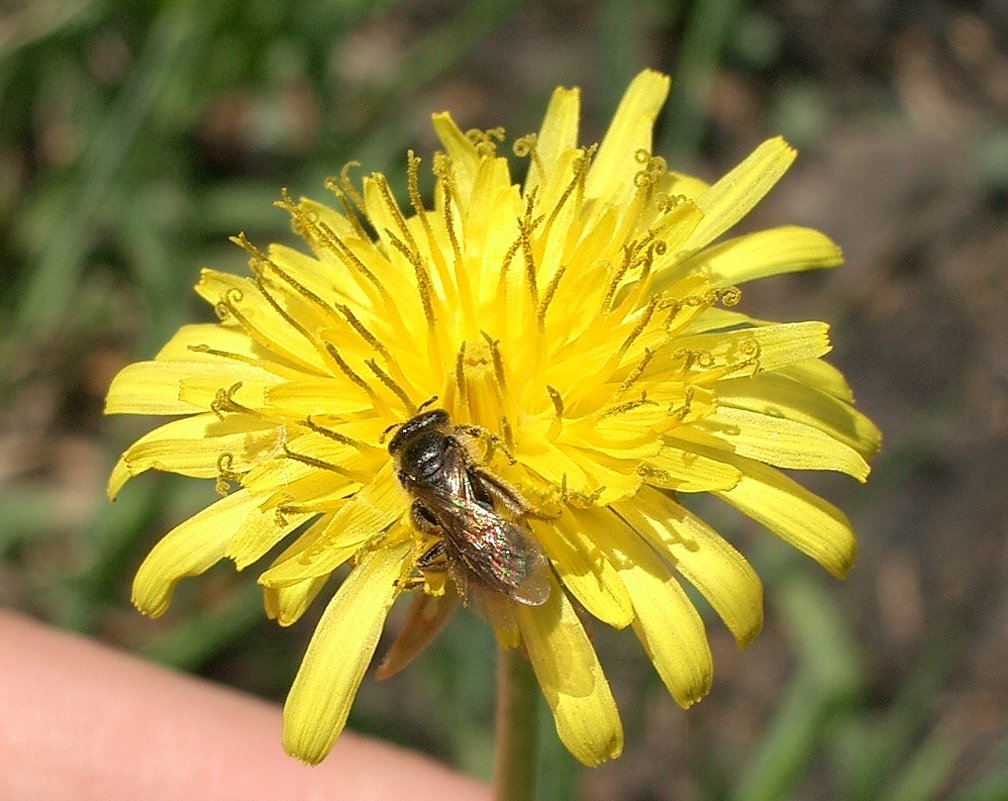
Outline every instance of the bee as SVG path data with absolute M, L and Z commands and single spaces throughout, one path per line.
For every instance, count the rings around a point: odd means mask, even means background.
M 540 606 L 546 602 L 551 588 L 548 561 L 528 530 L 510 518 L 517 520 L 533 513 L 518 494 L 477 465 L 459 437 L 462 428 L 451 425 L 448 413 L 441 408 L 419 413 L 401 426 L 388 444 L 389 453 L 396 459 L 398 480 L 412 497 L 411 520 L 420 531 L 441 537 L 417 562 L 423 572 L 447 564 L 447 571 L 457 584 L 464 600 L 468 600 L 474 590 L 483 595 L 488 591 L 528 606 Z

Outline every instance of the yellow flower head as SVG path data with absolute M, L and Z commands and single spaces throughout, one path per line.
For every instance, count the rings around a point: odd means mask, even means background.
M 384 175 L 374 173 L 355 187 L 347 172 L 329 182 L 337 208 L 284 195 L 281 203 L 310 252 L 273 244 L 263 253 L 241 236 L 235 239 L 250 255 L 250 279 L 205 270 L 196 290 L 216 311 L 219 323 L 184 326 L 153 359 L 123 368 L 109 390 L 106 412 L 177 416 L 131 445 L 112 472 L 109 493 L 150 467 L 215 480 L 225 497 L 171 531 L 154 548 L 136 574 L 132 600 L 147 615 L 163 614 L 178 579 L 200 573 L 227 556 L 242 570 L 289 537 L 292 541 L 260 576 L 267 614 L 285 626 L 297 620 L 341 564 L 353 565 L 321 617 L 285 706 L 284 740 L 288 753 L 314 764 L 325 757 L 340 732 L 393 602 L 405 592 L 415 599 L 405 628 L 379 672 L 398 671 L 433 635 L 461 595 L 489 620 L 502 647 L 525 647 L 567 749 L 590 766 L 621 753 L 622 729 L 613 698 L 578 611 L 618 628 L 631 626 L 672 696 L 684 708 L 705 696 L 713 665 L 703 623 L 681 582 L 694 585 L 742 645 L 756 635 L 763 619 L 761 582 L 739 552 L 677 500 L 680 493 L 714 494 L 842 577 L 854 561 L 855 541 L 844 514 L 783 475 L 777 468 L 838 470 L 865 481 L 880 434 L 858 411 L 843 377 L 820 358 L 831 349 L 824 322 L 770 323 L 735 312 L 742 283 L 769 275 L 840 264 L 840 249 L 819 232 L 791 225 L 718 241 L 781 178 L 796 154 L 782 139 L 768 140 L 714 185 L 669 170 L 651 151 L 652 126 L 668 92 L 668 77 L 646 70 L 632 81 L 600 146 L 578 146 L 579 91 L 556 89 L 539 132 L 516 140 L 513 151 L 529 161 L 524 185 L 512 181 L 499 130 L 462 132 L 447 113 L 432 119 L 445 149 L 433 157 L 433 208 L 421 201 L 419 158 L 408 154 L 409 208 L 398 205 Z M 417 465 L 426 445 L 433 462 Z

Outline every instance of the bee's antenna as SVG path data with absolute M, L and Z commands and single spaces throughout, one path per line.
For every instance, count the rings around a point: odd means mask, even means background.
M 379 444 L 384 446 L 386 439 L 387 435 L 394 429 L 398 428 L 403 424 L 399 423 L 393 423 L 385 429 L 381 434 L 379 438 Z

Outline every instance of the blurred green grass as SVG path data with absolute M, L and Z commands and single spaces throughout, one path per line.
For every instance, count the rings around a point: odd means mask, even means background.
M 216 569 L 198 586 L 185 582 L 169 616 L 152 624 L 127 606 L 132 572 L 153 540 L 211 498 L 211 486 L 150 474 L 130 484 L 115 504 L 105 503 L 100 487 L 116 454 L 148 425 L 138 420 L 101 420 L 101 395 L 118 366 L 150 355 L 182 322 L 210 319 L 190 290 L 202 265 L 240 271 L 245 258 L 226 239 L 241 229 L 255 242 L 292 241 L 286 216 L 272 207 L 281 187 L 323 198 L 322 180 L 351 159 L 386 173 L 402 188 L 404 149 L 430 143 L 427 124 L 435 103 L 504 87 L 509 79 L 472 58 L 510 26 L 537 20 L 519 0 L 410 4 L 396 0 L 283 4 L 265 0 L 141 3 L 38 1 L 0 9 L 0 245 L 0 375 L 9 466 L 0 487 L 0 602 L 146 654 L 152 659 L 282 699 L 313 621 L 287 632 L 264 623 L 254 577 Z M 827 797 L 852 801 L 950 798 L 965 801 L 1008 798 L 1008 739 L 1001 741 L 981 769 L 949 788 L 959 751 L 955 731 L 927 726 L 953 662 L 937 643 L 899 683 L 893 703 L 882 712 L 871 696 L 865 656 L 835 599 L 839 591 L 769 545 L 757 555 L 768 584 L 769 609 L 792 661 L 764 733 L 740 759 L 710 738 L 692 745 L 701 797 L 757 801 L 794 798 L 812 777 L 829 776 Z M 599 131 L 629 77 L 644 65 L 670 70 L 677 79 L 656 148 L 677 167 L 693 166 L 711 141 L 708 116 L 712 75 L 728 60 L 735 70 L 772 71 L 782 58 L 782 30 L 765 8 L 732 0 L 698 3 L 609 1 L 578 17 L 592 72 L 565 71 L 543 40 L 541 76 L 523 81 L 524 97 L 504 96 L 495 116 L 472 124 L 506 124 L 513 135 L 531 130 L 553 83 L 588 84 L 597 92 L 586 104 L 586 129 Z M 428 750 L 477 775 L 488 776 L 493 685 L 492 639 L 478 620 L 463 614 L 410 674 L 381 686 L 367 680 L 350 719 L 353 727 Z M 772 120 L 799 143 L 813 145 L 832 118 L 827 91 L 813 79 L 795 77 L 770 98 Z M 633 732 L 645 725 L 646 700 L 673 705 L 640 657 L 626 657 L 621 647 L 602 656 L 615 681 L 636 688 L 624 721 L 632 746 L 645 745 Z M 583 775 L 553 737 L 544 712 L 542 798 L 573 799 L 581 794 Z M 658 41 L 659 63 L 648 63 L 641 41 Z M 648 798 L 668 798 L 658 781 Z M 575 14 L 562 2 L 546 12 Z M 402 37 L 404 47 L 390 46 L 383 36 Z M 516 56 L 514 70 L 531 67 Z

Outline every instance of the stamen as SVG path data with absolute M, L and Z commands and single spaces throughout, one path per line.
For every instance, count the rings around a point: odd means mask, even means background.
M 436 240 L 428 218 L 428 211 L 424 206 L 419 187 L 419 166 L 422 160 L 415 155 L 414 151 L 409 150 L 407 154 L 407 178 L 408 190 L 411 206 L 417 218 L 424 229 L 428 244 L 428 250 L 433 260 L 441 279 L 441 285 L 446 297 L 447 304 L 450 308 L 455 302 L 452 282 L 448 280 L 447 269 L 441 250 Z
M 546 435 L 547 439 L 554 440 L 558 437 L 563 427 L 563 421 L 564 405 L 562 397 L 558 390 L 547 384 L 546 389 L 553 404 L 555 412 L 554 416 Z
M 712 368 L 716 362 L 715 358 L 710 351 L 698 351 L 679 348 L 672 353 L 672 360 L 677 361 L 681 359 L 683 362 L 680 372 L 690 372 L 695 366 L 705 370 Z
M 266 262 L 267 258 L 247 237 L 244 232 L 239 232 L 238 236 L 230 236 L 228 240 L 237 245 L 248 253 L 251 260 L 260 263 Z M 252 271 L 257 272 L 254 266 Z
M 374 173 L 373 178 L 382 200 L 397 226 L 404 242 L 408 244 L 410 250 L 419 255 L 417 244 L 410 231 L 399 207 L 393 196 L 386 177 L 379 173 Z
M 445 156 L 435 166 L 435 172 L 439 180 L 439 185 L 442 195 L 442 216 L 444 228 L 452 248 L 453 260 L 453 278 L 447 277 L 447 266 L 442 273 L 442 285 L 452 291 L 454 302 L 460 307 L 464 330 L 470 335 L 478 325 L 471 280 L 474 278 L 466 268 L 462 243 L 464 239 L 464 228 L 461 240 L 456 227 L 454 208 L 463 208 L 458 202 L 458 194 L 450 159 Z M 432 249 L 439 254 L 441 249 L 436 243 L 432 243 Z
M 761 344 L 754 338 L 748 338 L 739 343 L 739 350 L 748 357 L 732 366 L 732 372 L 752 366 L 752 375 L 757 374 L 760 370 Z
M 198 353 L 203 353 L 247 364 L 255 365 L 259 365 L 261 360 L 257 358 L 213 348 L 206 344 L 205 343 L 187 345 L 187 350 Z
M 597 501 L 605 491 L 606 487 L 602 484 L 590 493 L 585 493 L 567 488 L 566 483 L 566 475 L 563 475 L 564 479 L 561 490 L 564 503 L 573 506 L 586 509 L 596 505 Z
M 226 452 L 219 455 L 217 461 L 217 465 L 218 475 L 215 482 L 215 489 L 218 494 L 223 497 L 229 494 L 231 490 L 230 482 L 240 482 L 242 474 L 236 472 L 231 469 L 234 461 L 234 456 L 230 453 Z
M 579 149 L 582 155 L 574 160 L 572 177 L 554 206 L 544 227 L 544 232 L 548 232 L 560 211 L 577 188 L 583 191 L 584 182 L 591 163 L 591 156 L 594 152 L 596 145 L 588 149 Z
M 595 143 L 586 148 L 582 148 L 580 151 L 582 155 L 576 158 L 573 165 L 575 173 L 577 194 L 576 201 L 577 207 L 581 207 L 583 203 L 584 195 L 588 173 L 599 145 Z
M 354 371 L 350 367 L 342 357 L 335 346 L 335 345 L 329 342 L 325 342 L 325 347 L 328 354 L 336 364 L 338 369 L 354 384 L 362 389 L 375 404 L 379 405 L 377 395 L 367 382 Z
M 367 231 L 358 215 L 358 211 L 334 177 L 330 177 L 325 180 L 325 185 L 336 197 L 342 209 L 344 218 L 348 221 L 357 237 L 363 241 L 370 241 L 371 237 Z M 344 165 L 344 172 L 348 169 L 349 165 Z M 349 179 L 345 178 L 346 182 L 349 183 Z
M 474 129 L 467 130 L 464 135 L 475 147 L 478 155 L 483 158 L 495 156 L 496 150 L 496 143 L 504 140 L 506 133 L 504 128 L 500 126 L 486 130 Z
M 385 233 L 389 239 L 390 244 L 406 258 L 414 269 L 417 288 L 424 313 L 428 326 L 428 330 L 434 330 L 436 323 L 432 300 L 432 293 L 430 279 L 418 251 L 408 248 L 406 244 L 397 238 L 389 229 L 385 229 Z
M 501 302 L 504 303 L 504 292 L 506 275 L 515 256 L 522 243 L 522 235 L 520 229 L 519 233 L 509 247 L 502 260 L 501 266 L 498 277 L 497 293 L 496 294 L 502 298 Z M 522 225 L 519 219 L 519 229 Z
M 654 197 L 658 209 L 664 214 L 667 214 L 676 208 L 691 201 L 685 194 L 669 195 L 664 193 L 660 193 Z
M 507 384 L 504 365 L 499 346 L 499 340 L 495 340 L 486 331 L 480 331 L 490 350 L 493 364 L 495 377 L 499 387 L 501 397 L 505 396 L 507 391 Z
M 648 399 L 645 392 L 642 392 L 640 398 L 612 406 L 595 415 L 595 420 L 600 421 L 607 418 L 628 412 L 645 405 L 658 405 L 655 401 Z
M 654 256 L 663 256 L 667 251 L 667 245 L 665 241 L 660 239 L 654 241 L 648 251 L 648 257 L 643 266 L 638 280 L 638 284 L 641 292 L 646 291 L 648 282 L 654 263 Z
M 407 152 L 407 177 L 408 195 L 410 199 L 411 206 L 415 214 L 421 221 L 425 228 L 429 231 L 429 227 L 426 217 L 427 211 L 423 203 L 419 188 L 419 166 L 422 160 L 415 153 L 411 148 Z
M 502 439 L 481 425 L 470 424 L 468 425 L 459 425 L 457 428 L 476 439 L 486 440 L 486 450 L 483 457 L 484 463 L 489 463 L 493 459 L 495 448 L 500 450 L 511 465 L 517 464 L 517 459 L 513 456 L 504 443 Z
M 532 168 L 537 172 L 537 180 L 539 184 L 545 183 L 546 178 L 545 171 L 537 151 L 537 134 L 530 133 L 522 137 L 517 138 L 512 145 L 512 149 L 515 155 L 521 158 L 529 157 L 531 162 Z
M 440 179 L 440 185 L 442 189 L 443 201 L 443 215 L 446 231 L 453 249 L 457 273 L 462 262 L 462 253 L 458 238 L 455 231 L 452 207 L 455 190 L 453 176 L 449 170 Z
M 687 385 L 684 391 L 684 400 L 682 405 L 677 408 L 670 407 L 668 412 L 669 416 L 682 422 L 690 412 L 695 393 L 694 386 Z
M 399 398 L 407 412 L 411 417 L 415 415 L 417 410 L 416 404 L 414 404 L 405 390 L 372 359 L 367 359 L 365 363 L 382 383 Z
M 326 181 L 326 187 L 335 192 L 341 197 L 348 197 L 362 216 L 367 219 L 366 204 L 363 197 L 354 186 L 349 175 L 351 169 L 361 166 L 359 161 L 352 160 L 345 163 L 341 169 L 338 184 L 331 178 Z
M 712 306 L 718 300 L 718 291 L 711 289 L 701 295 L 687 295 L 663 305 L 663 309 L 667 308 L 668 312 L 663 323 L 663 329 L 666 333 L 670 332 L 679 313 L 686 308 L 699 308 L 703 310 Z
M 312 431 L 336 442 L 360 450 L 370 446 L 363 442 L 349 437 L 334 430 L 322 426 L 314 422 L 310 415 L 304 420 L 303 424 Z
M 235 237 L 230 237 L 230 241 L 234 242 L 253 255 L 261 266 L 263 273 L 267 269 L 275 274 L 298 294 L 322 310 L 326 314 L 332 314 L 332 306 L 319 296 L 297 280 L 289 273 L 255 247 L 242 233 Z
M 285 444 L 283 447 L 283 452 L 286 457 L 310 466 L 334 472 L 348 478 L 353 478 L 354 474 L 345 468 L 320 459 L 293 451 Z
M 457 387 L 459 395 L 459 403 L 463 405 L 466 403 L 467 395 L 467 383 L 465 377 L 465 363 L 464 358 L 465 356 L 466 344 L 463 340 L 459 349 L 456 360 L 455 375 Z
M 731 307 L 737 305 L 741 300 L 742 296 L 742 292 L 739 287 L 732 285 L 733 286 L 723 287 L 718 292 L 718 298 L 725 307 Z
M 555 417 L 558 419 L 562 418 L 564 411 L 564 405 L 562 397 L 558 390 L 550 385 L 546 385 L 546 389 L 555 410 Z
M 287 323 L 301 334 L 305 339 L 314 344 L 315 340 L 312 334 L 297 320 L 281 306 L 279 302 L 267 291 L 264 281 L 260 278 L 255 278 L 255 284 L 260 293 L 269 304 Z
M 217 389 L 214 400 L 210 405 L 210 411 L 217 415 L 223 421 L 225 413 L 232 413 L 247 414 L 259 417 L 263 417 L 260 413 L 235 401 L 234 396 L 244 383 L 240 381 L 235 383 L 228 389 L 221 388 Z
M 350 308 L 344 304 L 340 304 L 337 308 L 354 330 L 373 348 L 380 354 L 387 364 L 395 363 L 387 349 L 359 320 Z
M 527 198 L 525 214 L 518 222 L 520 247 L 523 253 L 525 268 L 526 279 L 533 304 L 538 307 L 539 302 L 538 295 L 536 269 L 532 240 L 532 233 L 541 221 L 543 217 L 532 218 L 532 208 L 535 196 L 531 195 Z
M 635 160 L 644 167 L 634 175 L 634 185 L 648 197 L 660 178 L 667 170 L 665 159 L 659 156 L 653 156 L 647 149 L 639 149 L 635 154 Z
M 537 320 L 540 330 L 544 327 L 545 318 L 547 310 L 556 292 L 559 282 L 566 270 L 565 266 L 561 265 L 557 270 L 547 287 L 545 295 L 539 305 L 537 312 Z
M 642 358 L 627 377 L 621 384 L 615 394 L 617 397 L 622 394 L 627 390 L 639 379 L 654 356 L 655 352 L 645 346 L 644 353 Z
M 621 345 L 611 362 L 618 363 L 626 353 L 637 338 L 645 331 L 652 319 L 658 304 L 658 298 L 652 298 L 646 307 L 644 307 L 643 314 L 633 329 Z
M 318 514 L 318 508 L 310 505 L 300 505 L 290 502 L 279 504 L 276 508 L 276 514 L 285 519 L 288 517 L 303 514 Z
M 650 483 L 654 483 L 659 486 L 671 484 L 671 475 L 668 471 L 645 462 L 642 462 L 637 464 L 636 473 Z
M 501 416 L 500 425 L 504 441 L 507 447 L 508 453 L 513 452 L 516 448 L 513 432 L 509 421 L 506 416 Z
M 340 258 L 351 270 L 351 274 L 363 276 L 372 287 L 358 281 L 358 285 L 370 293 L 371 287 L 378 290 L 389 307 L 395 307 L 383 286 L 375 274 L 358 258 L 344 241 L 324 221 L 311 219 L 291 198 L 287 190 L 281 190 L 282 200 L 275 203 L 276 206 L 287 211 L 319 245 Z M 361 230 L 360 235 L 366 241 L 370 241 L 370 237 Z
M 247 321 L 237 310 L 237 305 L 243 301 L 244 297 L 242 290 L 236 287 L 230 287 L 214 306 L 214 310 L 218 319 L 223 322 L 228 320 L 229 317 L 233 317 L 247 330 L 249 330 Z
M 623 245 L 623 259 L 610 282 L 603 300 L 600 311 L 602 315 L 608 314 L 612 311 L 615 297 L 622 279 L 632 265 L 635 243 L 633 242 Z

